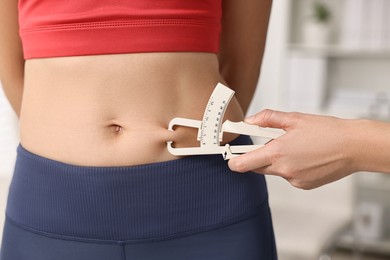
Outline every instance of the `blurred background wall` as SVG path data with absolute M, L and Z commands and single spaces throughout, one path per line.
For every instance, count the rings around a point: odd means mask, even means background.
M 390 121 L 390 0 L 324 0 L 320 1 L 308 0 L 274 0 L 265 55 L 258 88 L 249 111 L 250 115 L 264 108 L 269 108 L 337 116 L 347 118 L 369 118 Z M 390 176 L 378 173 L 359 173 L 312 191 L 304 191 L 293 188 L 285 180 L 271 176 L 267 177 L 280 259 L 284 260 L 325 259 L 390 259 Z
M 390 121 L 390 0 L 274 0 L 265 55 L 258 88 L 248 114 L 253 114 L 265 108 L 321 114 L 352 118 L 365 117 Z M 281 260 L 348 259 L 390 259 L 390 176 L 378 173 L 359 173 L 342 180 L 311 191 L 299 190 L 290 186 L 285 180 L 274 177 L 267 177 L 279 255 Z M 3 213 L 8 185 L 11 176 L 18 142 L 18 120 L 0 90 L 0 209 Z M 4 214 L 0 214 L 0 223 L 2 223 Z M 317 1 L 321 5 L 313 5 Z

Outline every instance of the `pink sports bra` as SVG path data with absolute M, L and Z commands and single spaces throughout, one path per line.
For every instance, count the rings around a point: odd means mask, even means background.
M 222 0 L 56 0 L 19 0 L 19 25 L 25 59 L 66 56 L 146 52 L 210 52 L 217 53 L 219 49 L 219 38 L 221 27 Z

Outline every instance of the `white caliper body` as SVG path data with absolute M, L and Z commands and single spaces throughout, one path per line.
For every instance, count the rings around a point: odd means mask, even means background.
M 222 122 L 224 114 L 229 103 L 234 94 L 234 91 L 220 83 L 218 83 L 211 96 L 207 104 L 202 121 L 198 120 L 183 118 L 175 118 L 170 121 L 168 128 L 169 130 L 174 131 L 174 126 L 182 126 L 194 128 L 198 128 L 198 141 L 200 141 L 200 147 L 192 147 L 176 148 L 172 146 L 172 141 L 167 142 L 168 151 L 172 154 L 177 156 L 184 155 L 220 154 L 227 160 L 234 156 L 254 150 L 265 145 L 231 145 L 227 144 L 222 146 L 220 144 L 224 132 L 261 137 L 270 140 L 277 138 L 285 133 L 284 130 L 272 128 L 262 128 L 258 126 L 249 124 L 242 122 L 233 122 L 226 120 L 223 124 Z

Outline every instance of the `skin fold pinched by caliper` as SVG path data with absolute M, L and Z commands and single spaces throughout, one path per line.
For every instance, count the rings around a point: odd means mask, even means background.
M 284 130 L 271 128 L 262 128 L 258 126 L 249 124 L 242 122 L 232 122 L 228 120 L 222 123 L 223 116 L 230 101 L 234 94 L 234 91 L 219 82 L 213 92 L 207 104 L 202 121 L 198 120 L 183 118 L 175 118 L 170 121 L 168 128 L 169 130 L 174 131 L 174 126 L 181 126 L 194 128 L 198 128 L 198 135 L 197 140 L 201 142 L 199 147 L 188 147 L 176 148 L 172 146 L 173 142 L 171 141 L 167 142 L 167 147 L 169 152 L 174 155 L 179 156 L 214 154 L 221 154 L 225 160 L 231 159 L 233 157 L 262 147 L 265 144 L 249 145 L 230 145 L 228 144 L 220 146 L 224 132 L 261 137 L 269 141 L 279 137 L 285 133 Z

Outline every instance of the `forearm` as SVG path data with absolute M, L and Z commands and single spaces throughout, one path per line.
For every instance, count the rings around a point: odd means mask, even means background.
M 13 109 L 18 116 L 20 115 L 20 111 L 21 107 L 23 90 L 24 76 L 24 62 L 23 58 L 20 53 L 18 56 L 13 53 L 6 53 L 5 48 L 1 48 L 0 53 L 0 79 L 1 83 L 4 93 Z
M 246 114 L 252 100 L 255 91 L 257 86 L 259 75 L 260 68 L 260 64 L 254 64 L 251 66 L 244 66 L 244 65 L 240 67 L 240 63 L 236 63 L 228 68 L 222 68 L 221 73 L 228 86 L 232 88 L 235 92 L 235 96 L 238 100 L 245 115 Z
M 5 95 L 14 111 L 18 117 L 20 116 L 20 112 L 22 100 L 23 90 L 23 81 L 21 80 L 17 80 L 12 83 L 8 83 L 7 81 L 2 81 L 2 87 Z
M 354 133 L 352 136 L 354 145 L 352 151 L 353 152 L 352 156 L 354 159 L 354 163 L 359 171 L 370 171 L 375 172 L 390 173 L 390 123 L 368 120 L 357 120 L 353 122 L 354 126 Z
M 220 68 L 221 75 L 230 87 L 236 91 L 235 95 L 240 103 L 244 113 L 246 113 L 251 101 L 258 82 L 262 60 L 264 52 L 268 25 L 272 3 L 272 0 L 248 0 L 244 1 L 228 0 L 223 0 L 223 20 L 222 18 L 223 29 L 221 35 L 221 49 L 219 54 Z
M 15 112 L 19 116 L 21 106 L 22 98 L 24 75 L 24 61 L 21 41 L 18 32 L 19 28 L 18 23 L 18 17 L 17 0 L 4 0 L 0 9 L 0 79 L 5 94 Z

